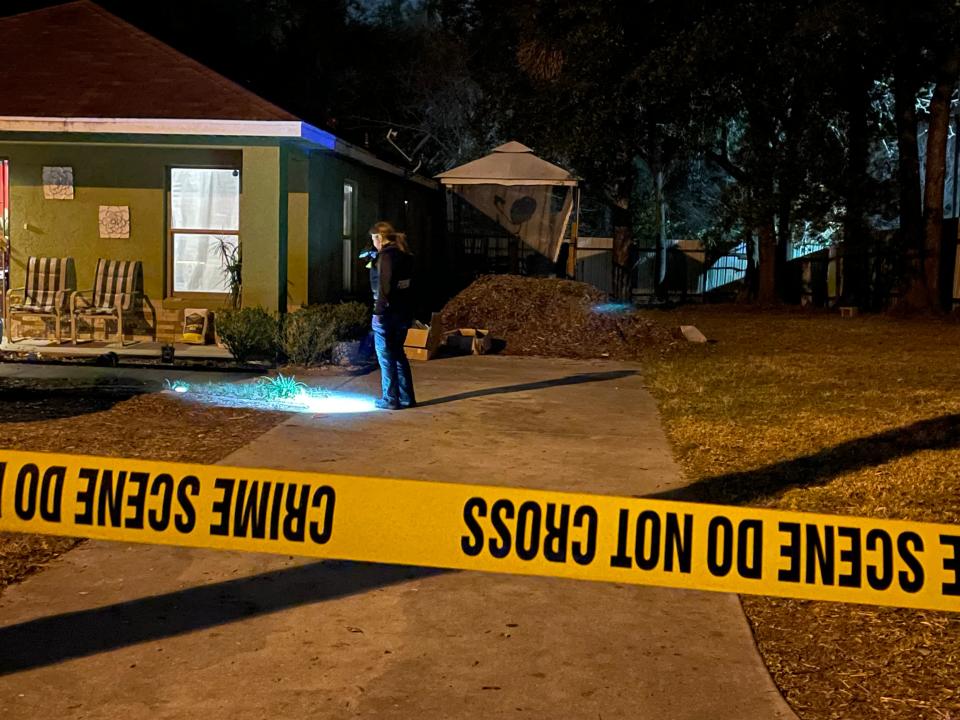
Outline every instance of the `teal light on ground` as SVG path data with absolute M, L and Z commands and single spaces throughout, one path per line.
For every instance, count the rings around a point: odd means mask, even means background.
M 189 384 L 184 381 L 177 380 L 172 382 L 168 380 L 167 383 L 169 389 L 177 393 L 187 393 L 189 390 Z
M 634 309 L 632 303 L 626 302 L 610 302 L 594 305 L 592 309 L 594 313 L 605 314 L 624 313 L 629 312 Z
M 166 381 L 167 390 L 206 404 L 224 407 L 240 407 L 265 410 L 320 414 L 351 414 L 371 412 L 376 409 L 373 398 L 355 393 L 334 392 L 321 388 L 311 388 L 291 377 L 281 376 L 274 378 L 261 378 L 258 382 L 192 384 L 182 380 Z

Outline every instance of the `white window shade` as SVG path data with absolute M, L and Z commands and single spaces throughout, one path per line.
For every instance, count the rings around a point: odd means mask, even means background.
M 196 234 L 174 233 L 173 242 L 174 271 L 173 288 L 175 292 L 218 293 L 229 292 L 228 276 L 225 269 L 224 254 L 229 257 L 236 252 L 239 239 L 235 236 L 219 236 L 208 234 Z
M 236 169 L 172 168 L 171 173 L 171 225 L 175 230 L 186 229 L 239 231 L 239 219 L 240 175 Z
M 170 213 L 169 238 L 172 261 L 172 277 L 169 282 L 173 293 L 225 294 L 231 292 L 229 266 L 239 258 L 239 218 L 240 174 L 238 169 L 196 168 L 170 168 Z

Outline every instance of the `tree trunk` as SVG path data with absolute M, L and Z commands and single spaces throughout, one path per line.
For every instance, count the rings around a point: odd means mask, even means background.
M 777 240 L 773 220 L 771 217 L 758 228 L 759 259 L 758 266 L 758 278 L 759 282 L 758 301 L 761 305 L 775 304 L 777 298 L 776 277 L 776 264 Z
M 633 176 L 628 174 L 617 183 L 616 194 L 612 208 L 613 244 L 614 294 L 619 299 L 624 300 L 629 298 L 631 287 L 631 271 L 632 223 L 631 200 L 633 185 Z
M 930 309 L 940 309 L 939 284 L 939 263 L 943 224 L 947 142 L 950 113 L 951 96 L 960 72 L 960 48 L 951 48 L 938 69 L 935 88 L 930 104 L 930 114 L 926 157 L 923 208 L 924 239 L 921 247 L 919 275 L 916 279 L 922 286 L 911 296 L 923 303 L 923 307 Z
M 790 247 L 792 228 L 792 217 L 791 209 L 793 201 L 792 194 L 785 190 L 780 193 L 776 229 L 777 229 L 775 253 L 775 282 L 779 300 L 792 303 L 791 290 L 788 273 L 788 251 Z
M 668 289 L 665 282 L 667 271 L 667 243 L 666 220 L 666 202 L 664 194 L 664 171 L 658 164 L 654 171 L 654 181 L 656 212 L 656 226 L 657 230 L 655 274 L 654 281 L 654 291 L 657 298 L 663 300 L 667 299 Z
M 759 282 L 758 277 L 756 257 L 756 243 L 755 236 L 751 233 L 746 233 L 743 241 L 746 257 L 746 264 L 744 280 L 745 290 L 745 297 L 751 301 L 757 300 Z
M 744 137 L 757 155 L 756 166 L 751 178 L 751 223 L 755 228 L 757 239 L 757 302 L 762 305 L 771 305 L 777 302 L 778 264 L 777 260 L 778 246 L 775 221 L 778 207 L 777 179 L 787 179 L 792 168 L 782 167 L 785 157 L 774 149 L 782 148 L 778 133 L 774 128 L 772 118 L 759 107 L 755 106 L 750 109 L 748 130 Z
M 901 242 L 908 268 L 920 250 L 922 240 L 921 227 L 921 190 L 919 153 L 917 139 L 917 126 L 916 103 L 919 84 L 914 64 L 902 58 L 897 65 L 894 82 L 895 107 L 899 156 L 898 167 L 900 230 Z
M 862 82 L 857 84 L 854 91 L 849 93 L 847 108 L 847 142 L 848 148 L 843 180 L 845 209 L 843 221 L 842 271 L 843 277 L 841 282 L 842 292 L 840 304 L 866 308 L 869 304 L 869 249 L 868 234 L 865 216 L 865 199 L 867 170 L 869 155 L 868 119 L 869 109 L 869 79 L 861 77 Z
M 800 191 L 802 173 L 799 160 L 800 144 L 808 116 L 809 101 L 799 87 L 799 83 L 794 83 L 790 90 L 791 104 L 784 122 L 783 133 L 784 138 L 779 150 L 783 160 L 773 166 L 779 165 L 778 178 L 776 185 L 777 242 L 776 255 L 776 283 L 779 300 L 786 302 L 799 302 L 798 289 L 790 278 L 789 254 L 792 243 L 793 219 L 793 205 Z

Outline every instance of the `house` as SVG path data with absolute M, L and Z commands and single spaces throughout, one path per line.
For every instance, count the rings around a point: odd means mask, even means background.
M 7 211 L 9 285 L 22 286 L 29 256 L 73 257 L 78 288 L 91 288 L 98 258 L 141 261 L 146 302 L 130 327 L 127 339 L 177 340 L 185 308 L 223 309 L 231 299 L 224 267 L 239 248 L 242 265 L 242 304 L 280 312 L 303 305 L 365 295 L 368 284 L 357 254 L 368 241 L 366 231 L 376 220 L 388 219 L 407 231 L 416 249 L 429 259 L 428 245 L 443 225 L 434 218 L 443 208 L 436 182 L 416 176 L 299 119 L 86 0 L 82 0 L 0 19 L 0 98 L 0 210 Z

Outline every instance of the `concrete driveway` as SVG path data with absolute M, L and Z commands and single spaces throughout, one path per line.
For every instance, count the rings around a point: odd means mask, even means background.
M 343 562 L 314 563 L 293 558 L 90 542 L 0 597 L 0 718 L 330 718 L 353 717 L 416 718 L 792 718 L 760 660 L 735 595 Z M 224 460 L 228 464 L 632 495 L 663 491 L 683 484 L 636 366 L 613 362 L 464 356 L 414 366 L 420 408 L 406 411 L 324 416 L 297 415 Z M 314 380 L 330 388 L 376 393 L 378 374 L 357 377 L 320 376 Z

